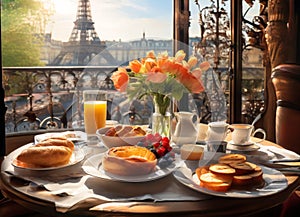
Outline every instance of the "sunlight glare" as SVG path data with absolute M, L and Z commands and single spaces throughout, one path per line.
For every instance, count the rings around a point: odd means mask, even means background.
M 73 9 L 72 2 L 73 4 L 72 0 L 52 0 L 54 4 L 54 9 L 57 14 L 64 14 L 64 15 L 73 13 L 75 12 L 71 10 Z

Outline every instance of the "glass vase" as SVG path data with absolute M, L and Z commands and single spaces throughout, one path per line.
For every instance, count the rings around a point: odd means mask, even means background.
M 155 111 L 152 116 L 152 132 L 153 134 L 158 133 L 163 137 L 168 137 L 170 140 L 171 132 L 171 113 L 169 112 L 164 113 L 166 114 L 162 114 L 158 111 L 160 111 L 159 107 L 160 106 L 155 103 Z

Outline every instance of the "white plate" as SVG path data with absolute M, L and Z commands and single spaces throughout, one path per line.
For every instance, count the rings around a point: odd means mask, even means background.
M 14 161 L 13 159 L 12 164 L 15 168 L 22 169 L 30 170 L 35 171 L 39 171 L 54 170 L 63 168 L 75 165 L 76 164 L 81 162 L 84 158 L 84 154 L 81 150 L 77 150 L 75 149 L 70 159 L 70 162 L 68 164 L 60 166 L 54 167 L 49 167 L 37 168 L 33 168 L 23 167 L 23 166 L 18 164 L 18 162 L 14 157 Z
M 87 140 L 87 136 L 85 132 L 79 131 L 67 131 L 63 132 L 54 132 L 41 134 L 34 136 L 34 142 L 37 143 L 40 141 L 53 137 L 66 136 L 68 140 L 75 141 L 73 142 L 80 141 L 85 141 Z
M 176 160 L 165 168 L 160 168 L 157 164 L 156 169 L 156 171 L 149 174 L 137 176 L 125 176 L 115 175 L 105 171 L 104 170 L 102 166 L 102 159 L 105 153 L 101 153 L 93 156 L 88 159 L 84 162 L 82 167 L 84 171 L 88 174 L 99 178 L 116 181 L 131 182 L 145 182 L 155 180 L 163 177 L 168 175 L 173 172 L 176 168 L 180 166 L 180 161 L 181 163 L 180 155 L 179 157 L 176 153 L 175 159 Z
M 235 145 L 228 143 L 227 146 L 227 150 L 229 150 L 241 152 L 248 152 L 255 151 L 259 149 L 261 148 L 256 144 L 252 143 L 254 144 L 244 146 L 240 145 Z
M 242 147 L 254 145 L 256 143 L 254 141 L 250 141 L 242 144 L 235 144 L 232 140 L 227 143 L 235 146 L 244 146 Z
M 288 185 L 287 179 L 285 177 L 282 173 L 274 169 L 262 166 L 261 167 L 263 172 L 263 176 L 265 183 L 263 187 L 259 188 L 253 188 L 250 190 L 243 190 L 231 189 L 226 192 L 222 192 L 212 191 L 202 187 L 199 184 L 200 182 L 196 174 L 192 173 L 191 169 L 190 169 L 185 166 L 182 166 L 172 173 L 176 179 L 183 184 L 188 187 L 199 192 L 211 195 L 223 197 L 242 198 L 252 198 L 265 196 L 274 194 L 279 192 L 285 189 Z

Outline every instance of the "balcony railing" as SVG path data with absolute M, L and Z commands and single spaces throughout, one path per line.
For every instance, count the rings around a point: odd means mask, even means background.
M 3 85 L 5 89 L 5 103 L 7 107 L 6 118 L 6 133 L 28 130 L 55 128 L 72 128 L 77 117 L 77 121 L 82 120 L 82 114 L 78 103 L 81 91 L 85 89 L 99 89 L 114 90 L 113 84 L 110 78 L 110 74 L 117 68 L 112 66 L 104 67 L 85 67 L 25 67 L 3 68 Z
M 15 132 L 45 129 L 68 129 L 83 128 L 83 110 L 81 105 L 82 95 L 82 91 L 86 89 L 100 89 L 107 90 L 109 94 L 108 113 L 108 119 L 118 120 L 120 123 L 133 124 L 149 124 L 153 108 L 151 99 L 141 100 L 137 100 L 129 102 L 125 94 L 121 94 L 115 90 L 112 82 L 110 78 L 112 72 L 116 70 L 118 66 L 87 66 L 83 67 L 70 66 L 66 67 L 7 67 L 3 68 L 3 85 L 5 89 L 5 102 L 7 109 L 5 118 L 6 122 L 6 134 Z M 207 88 L 210 92 L 192 96 L 192 99 L 198 112 L 201 122 L 206 123 L 210 121 L 222 120 L 226 119 L 228 103 L 226 99 L 228 95 L 228 79 L 218 81 L 218 76 L 214 76 L 214 72 L 212 71 L 204 75 L 203 80 Z M 253 82 L 261 83 L 262 68 L 250 68 L 245 70 L 249 78 L 246 83 L 250 87 L 246 88 L 243 101 L 243 116 L 245 122 L 251 122 L 261 110 L 263 106 L 262 90 L 262 84 L 255 85 L 260 86 L 253 96 Z M 218 71 L 226 73 L 225 68 Z

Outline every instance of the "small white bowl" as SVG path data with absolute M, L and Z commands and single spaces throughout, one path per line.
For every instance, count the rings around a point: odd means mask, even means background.
M 106 127 L 98 129 L 96 132 L 96 134 L 98 137 L 102 142 L 108 149 L 114 147 L 124 146 L 131 145 L 137 145 L 138 142 L 142 140 L 145 136 L 136 136 L 124 137 L 106 136 L 105 133 L 112 127 L 110 126 L 111 127 Z

